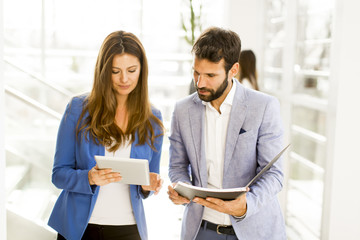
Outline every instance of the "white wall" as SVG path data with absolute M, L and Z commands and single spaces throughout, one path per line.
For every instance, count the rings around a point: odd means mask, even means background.
M 4 98 L 3 75 L 3 61 L 2 57 L 1 57 L 0 62 L 0 119 L 0 197 L 0 239 L 6 239 L 6 209 L 5 205 L 6 201 L 5 180 L 5 161 L 4 138 Z M 3 56 L 3 1 L 1 0 L 0 1 L 0 55 Z
M 360 6 L 360 2 L 351 0 L 337 0 L 335 10 L 334 38 L 332 55 L 331 70 L 332 82 L 336 82 L 335 97 L 330 105 L 336 112 L 334 126 L 329 126 L 335 128 L 334 135 L 329 140 L 333 147 L 333 152 L 329 153 L 328 157 L 332 162 L 331 171 L 328 177 L 330 182 L 329 186 L 328 202 L 326 211 L 324 217 L 324 223 L 322 239 L 336 240 L 341 239 L 359 239 L 360 233 L 360 197 L 359 182 L 360 156 L 359 152 L 360 146 L 360 59 L 360 37 L 359 28 L 360 16 L 359 12 Z
M 241 39 L 242 43 L 242 49 L 251 49 L 258 55 L 261 53 L 263 41 L 262 31 L 263 27 L 263 11 L 264 9 L 263 4 L 264 0 L 226 0 L 225 3 L 224 23 L 225 27 L 230 29 L 238 33 Z

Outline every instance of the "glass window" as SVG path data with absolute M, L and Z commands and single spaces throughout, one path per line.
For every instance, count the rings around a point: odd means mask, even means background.
M 305 135 L 301 130 L 295 129 L 295 131 L 293 130 L 291 142 L 292 142 L 292 151 L 300 156 L 307 161 L 309 161 L 323 168 L 325 167 L 325 161 L 326 157 L 325 152 L 326 154 L 324 143 L 320 143 L 316 141 L 317 140 L 308 135 Z
M 305 239 L 316 240 L 320 239 L 321 235 L 322 214 L 324 187 L 324 174 L 326 170 L 327 162 L 326 154 L 327 150 L 327 101 L 329 96 L 330 62 L 330 52 L 332 41 L 332 32 L 334 1 L 321 0 L 317 1 L 306 0 L 290 1 L 268 1 L 266 7 L 264 45 L 264 54 L 263 89 L 277 96 L 284 105 L 288 107 L 283 108 L 284 114 L 292 120 L 288 129 L 289 137 L 292 145 L 288 167 L 286 191 L 286 219 L 288 239 L 293 240 Z M 291 29 L 284 23 L 291 23 Z M 290 87 L 282 90 L 282 86 Z
M 283 69 L 283 53 L 285 37 L 285 28 L 286 6 L 285 1 L 279 0 L 275 1 L 267 1 L 266 3 L 267 9 L 265 17 L 265 45 L 263 59 L 264 57 L 263 81 L 261 81 L 263 85 L 262 88 L 264 91 L 271 92 L 275 92 L 281 89 Z
M 325 136 L 326 130 L 326 114 L 323 112 L 301 106 L 293 105 L 292 112 L 292 121 L 293 125 L 296 125 L 304 129 L 306 129 L 315 133 Z
M 322 206 L 323 180 L 323 171 L 312 167 L 308 165 L 304 165 L 301 160 L 297 155 L 292 155 L 291 164 L 292 168 L 291 169 L 289 183 L 287 208 L 286 215 L 286 220 L 288 227 L 288 239 L 319 239 L 320 235 L 321 222 Z

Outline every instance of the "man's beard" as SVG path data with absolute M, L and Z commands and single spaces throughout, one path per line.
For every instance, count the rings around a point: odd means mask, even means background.
M 228 85 L 228 76 L 227 74 L 225 79 L 216 91 L 212 90 L 213 89 L 202 88 L 198 88 L 196 85 L 195 80 L 194 83 L 198 93 L 199 98 L 204 101 L 206 102 L 210 102 L 218 98 L 223 94 L 226 89 Z M 207 96 L 199 94 L 198 90 L 204 90 L 209 92 L 211 94 Z

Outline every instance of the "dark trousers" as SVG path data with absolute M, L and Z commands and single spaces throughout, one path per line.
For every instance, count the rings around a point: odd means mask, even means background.
M 82 240 L 137 240 L 141 240 L 137 227 L 137 225 L 128 225 L 114 226 L 106 225 L 88 224 L 87 228 L 86 229 L 82 238 Z M 67 240 L 62 235 L 58 234 L 57 239 L 58 240 Z

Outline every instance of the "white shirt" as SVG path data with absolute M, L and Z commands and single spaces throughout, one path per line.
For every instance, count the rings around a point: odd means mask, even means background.
M 223 180 L 224 158 L 225 154 L 226 138 L 227 132 L 231 109 L 235 93 L 236 87 L 234 83 L 229 93 L 220 107 L 220 113 L 212 106 L 210 102 L 202 102 L 206 106 L 205 117 L 205 146 L 208 180 L 208 188 L 222 189 Z M 203 219 L 213 223 L 227 225 L 231 225 L 230 216 L 226 214 L 205 207 L 203 217 Z
M 136 223 L 131 203 L 130 194 L 130 186 L 127 184 L 120 183 L 111 183 L 100 187 L 99 192 L 89 223 L 104 225 L 131 225 Z M 110 152 L 105 148 L 105 156 L 112 156 L 126 158 L 130 157 L 131 146 L 127 140 L 124 145 L 114 152 Z

